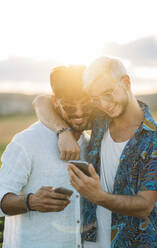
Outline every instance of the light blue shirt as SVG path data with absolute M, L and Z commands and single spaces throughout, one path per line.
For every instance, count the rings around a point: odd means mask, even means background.
M 12 141 L 7 147 L 2 157 L 2 167 L 0 171 L 0 201 L 6 193 L 11 192 L 16 194 L 23 193 L 21 194 L 35 193 L 41 186 L 64 187 L 74 190 L 74 192 L 71 198 L 71 202 L 62 212 L 55 212 L 43 213 L 36 211 L 31 211 L 27 213 L 13 216 L 6 216 L 5 221 L 4 237 L 3 248 L 75 248 L 81 247 L 81 239 L 80 235 L 81 229 L 81 219 L 80 196 L 74 188 L 70 184 L 67 169 L 66 162 L 59 159 L 58 141 L 56 133 L 44 126 L 41 122 L 37 122 L 27 129 L 15 136 Z M 88 143 L 88 137 L 86 134 L 81 136 L 79 143 L 81 147 L 81 160 L 86 159 L 86 150 Z M 3 217 L 5 215 L 0 209 L 0 213 Z

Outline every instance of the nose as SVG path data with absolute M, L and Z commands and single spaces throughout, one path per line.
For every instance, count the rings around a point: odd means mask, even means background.
M 75 115 L 79 118 L 81 118 L 83 114 L 83 111 L 81 107 L 77 107 L 76 110 Z

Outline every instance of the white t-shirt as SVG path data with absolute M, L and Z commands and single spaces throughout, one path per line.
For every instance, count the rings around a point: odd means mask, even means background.
M 6 216 L 5 220 L 4 237 L 3 248 L 72 248 L 81 247 L 80 231 L 81 227 L 81 221 L 80 196 L 76 190 L 70 185 L 67 169 L 66 162 L 61 160 L 59 155 L 57 135 L 40 122 L 37 122 L 27 129 L 15 136 L 12 141 L 7 147 L 2 157 L 2 167 L 0 170 L 0 201 L 6 193 L 10 192 L 18 194 L 21 190 L 23 194 L 34 193 L 42 186 L 65 187 L 74 191 L 69 205 L 62 212 L 53 212 L 43 213 L 36 211 L 31 211 L 27 213 L 13 216 Z M 86 150 L 88 143 L 88 137 L 83 135 L 78 142 L 81 148 L 81 159 L 86 161 Z M 5 215 L 0 208 L 0 215 L 5 216 Z
M 105 192 L 109 192 L 112 193 L 113 191 L 114 180 L 117 170 L 119 164 L 119 160 L 122 152 L 127 142 L 118 143 L 113 141 L 112 137 L 110 135 L 109 129 L 108 129 L 104 136 L 104 137 L 101 144 L 101 158 L 100 175 L 100 179 L 102 188 Z M 111 211 L 103 207 L 99 206 L 97 206 L 97 212 L 96 210 L 97 220 L 97 239 L 96 243 L 90 242 L 85 242 L 84 248 L 110 248 L 111 246 Z

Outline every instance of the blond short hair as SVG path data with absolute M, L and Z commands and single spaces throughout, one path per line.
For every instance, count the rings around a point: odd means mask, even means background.
M 87 89 L 99 76 L 107 74 L 113 77 L 113 79 L 117 80 L 119 81 L 123 76 L 127 74 L 127 72 L 124 66 L 120 60 L 116 58 L 106 57 L 105 56 L 103 57 L 98 58 L 91 63 L 84 72 L 83 77 L 84 90 L 85 89 Z

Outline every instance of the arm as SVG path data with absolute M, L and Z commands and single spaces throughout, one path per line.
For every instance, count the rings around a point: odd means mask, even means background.
M 50 187 L 41 187 L 36 193 L 31 195 L 29 198 L 29 205 L 31 209 L 32 210 L 42 212 L 58 212 L 64 210 L 64 209 L 70 202 L 70 201 L 67 195 L 55 193 L 53 189 Z M 8 215 L 14 215 L 26 213 L 28 210 L 25 203 L 24 196 L 11 193 L 7 193 L 3 198 L 1 202 L 1 208 L 4 213 Z
M 27 185 L 31 171 L 31 161 L 27 155 L 27 153 L 22 146 L 15 142 L 11 142 L 7 147 L 2 157 L 2 167 L 0 170 L 0 213 L 2 216 L 7 215 L 13 215 L 25 213 L 27 212 L 26 204 L 23 196 L 19 194 L 19 193 L 24 186 Z M 29 201 L 31 209 L 36 210 L 43 212 L 62 211 L 69 203 L 69 199 L 64 195 L 54 193 L 54 190 L 50 187 L 45 187 L 40 189 L 34 194 L 30 196 Z
M 90 164 L 89 168 L 89 172 L 90 170 L 91 177 L 88 177 L 77 168 L 73 165 L 69 165 L 68 170 L 71 183 L 80 194 L 87 199 L 92 202 L 98 205 L 100 205 L 114 212 L 116 212 L 122 215 L 134 216 L 137 217 L 142 218 L 146 218 L 152 210 L 156 201 L 157 201 L 157 191 L 151 190 L 143 191 L 139 191 L 136 196 L 122 195 L 117 195 L 104 192 L 101 188 L 99 177 L 96 173 L 94 168 Z
M 56 112 L 53 106 L 50 95 L 44 96 L 39 96 L 34 99 L 33 104 L 34 107 L 38 118 L 49 128 L 54 131 L 57 131 L 68 126 L 65 122 Z M 62 132 L 59 136 L 58 143 L 60 154 L 61 159 L 65 160 L 76 159 L 80 159 L 80 148 L 76 140 L 71 131 L 64 131 L 66 132 Z
M 49 95 L 39 95 L 41 96 L 37 96 L 32 103 L 35 110 L 37 116 L 40 121 L 53 131 L 57 131 L 63 128 L 69 127 L 67 123 L 61 118 L 55 110 L 52 99 L 50 98 L 53 96 Z M 92 129 L 92 125 L 93 119 L 96 116 L 92 116 L 91 119 L 88 124 L 87 130 L 88 130 Z M 69 133 L 71 133 L 70 131 Z
M 40 121 L 44 124 L 50 129 L 53 131 L 57 131 L 63 128 L 69 127 L 68 126 L 64 120 L 57 114 L 53 106 L 53 103 L 51 99 L 51 95 L 40 95 L 42 96 L 37 96 L 34 100 L 32 104 L 33 104 L 34 108 L 35 108 L 36 114 Z
M 13 215 L 26 213 L 27 212 L 27 208 L 22 195 L 20 196 L 19 194 L 19 196 L 15 194 L 11 193 L 6 193 L 2 199 L 1 202 L 1 208 L 4 214 L 9 215 Z

